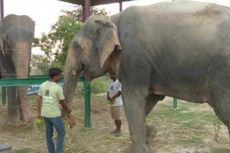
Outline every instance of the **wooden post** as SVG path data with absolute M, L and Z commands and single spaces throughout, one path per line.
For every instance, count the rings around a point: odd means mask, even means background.
M 122 0 L 119 0 L 119 11 L 122 12 L 123 10 Z

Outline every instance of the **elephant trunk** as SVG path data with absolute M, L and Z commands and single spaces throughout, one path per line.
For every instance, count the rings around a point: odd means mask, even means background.
M 72 48 L 70 48 L 67 57 L 64 72 L 64 85 L 63 90 L 66 102 L 70 106 L 72 105 L 74 93 L 76 88 L 77 82 L 79 78 L 80 74 L 82 70 L 82 65 L 79 58 L 77 56 L 76 51 Z
M 16 45 L 15 56 L 13 59 L 15 63 L 16 73 L 17 78 L 26 78 L 29 76 L 30 66 L 31 52 L 31 48 L 30 44 L 26 41 L 18 41 Z M 27 87 L 25 86 L 19 86 L 21 87 L 17 87 L 18 102 L 20 105 L 20 119 L 26 121 L 26 122 L 30 122 L 33 118 L 33 117 L 29 104 L 27 96 Z

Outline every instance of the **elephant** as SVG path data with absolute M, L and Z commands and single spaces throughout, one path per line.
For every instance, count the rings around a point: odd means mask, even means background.
M 109 73 L 113 73 L 117 75 L 122 85 L 122 95 L 126 117 L 128 122 L 130 136 L 132 143 L 129 151 L 133 153 L 149 153 L 150 151 L 147 145 L 147 141 L 151 131 L 148 127 L 145 120 L 156 104 L 167 96 L 173 97 L 196 103 L 207 103 L 213 108 L 215 113 L 230 131 L 230 23 L 230 8 L 210 3 L 186 1 L 173 1 L 169 2 L 163 2 L 147 6 L 132 6 L 120 13 L 110 16 L 90 16 L 83 25 L 81 29 L 77 32 L 70 45 L 64 70 L 64 94 L 66 98 L 66 102 L 71 104 L 73 100 L 73 95 L 79 76 L 82 72 L 89 81 L 93 79 Z
M 1 78 L 25 78 L 29 76 L 30 70 L 31 50 L 34 33 L 35 23 L 31 18 L 25 15 L 21 16 L 10 14 L 3 18 L 0 22 L 0 66 Z M 27 87 L 19 86 L 21 87 L 7 87 L 7 99 L 8 105 L 7 103 L 8 110 L 6 120 L 9 123 L 14 123 L 18 121 L 20 115 L 20 119 L 27 122 L 32 120 L 33 116 L 29 107 L 27 97 Z

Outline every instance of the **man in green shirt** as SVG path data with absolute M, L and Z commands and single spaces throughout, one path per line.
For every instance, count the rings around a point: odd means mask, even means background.
M 46 133 L 47 145 L 49 153 L 62 153 L 63 151 L 63 147 L 65 132 L 65 130 L 63 122 L 61 115 L 61 111 L 59 107 L 59 103 L 61 105 L 63 110 L 67 113 L 68 117 L 70 115 L 71 111 L 67 106 L 64 100 L 65 99 L 64 97 L 62 88 L 56 83 L 60 81 L 62 72 L 60 69 L 56 68 L 50 68 L 49 70 L 49 74 L 50 80 L 46 81 L 47 82 L 42 83 L 39 89 L 37 99 L 37 107 L 38 117 L 40 118 L 44 118 L 45 123 L 46 127 Z M 54 126 L 58 134 L 57 139 L 56 146 L 56 150 L 55 152 L 55 147 L 52 139 L 53 133 L 53 128 Z

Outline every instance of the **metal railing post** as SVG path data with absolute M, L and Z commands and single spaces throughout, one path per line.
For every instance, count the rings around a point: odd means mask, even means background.
M 85 109 L 84 114 L 84 127 L 89 128 L 91 127 L 91 113 L 90 109 L 91 105 L 91 97 L 90 86 L 90 82 L 86 81 L 84 77 L 84 83 L 83 81 L 84 85 L 84 92 L 85 106 L 84 111 Z
M 90 82 L 86 81 L 84 77 L 83 81 L 84 79 L 84 92 L 85 104 L 85 108 L 84 123 L 84 127 L 89 128 L 91 127 L 91 117 L 90 108 L 91 110 L 90 105 Z M 86 20 L 90 15 L 91 0 L 84 0 L 83 7 L 82 5 L 83 9 L 83 21 L 85 22 Z
M 0 0 L 0 20 L 4 18 L 4 0 Z
M 6 88 L 4 87 L 2 87 L 2 104 L 5 105 L 6 103 L 6 99 L 7 101 L 6 96 Z
M 173 97 L 173 108 L 176 109 L 177 107 L 177 99 Z
M 4 0 L 0 0 L 0 19 L 1 21 L 4 17 Z M 6 96 L 6 89 L 4 86 L 2 89 L 2 104 L 6 105 L 4 104 L 6 104 L 6 99 L 7 101 Z

